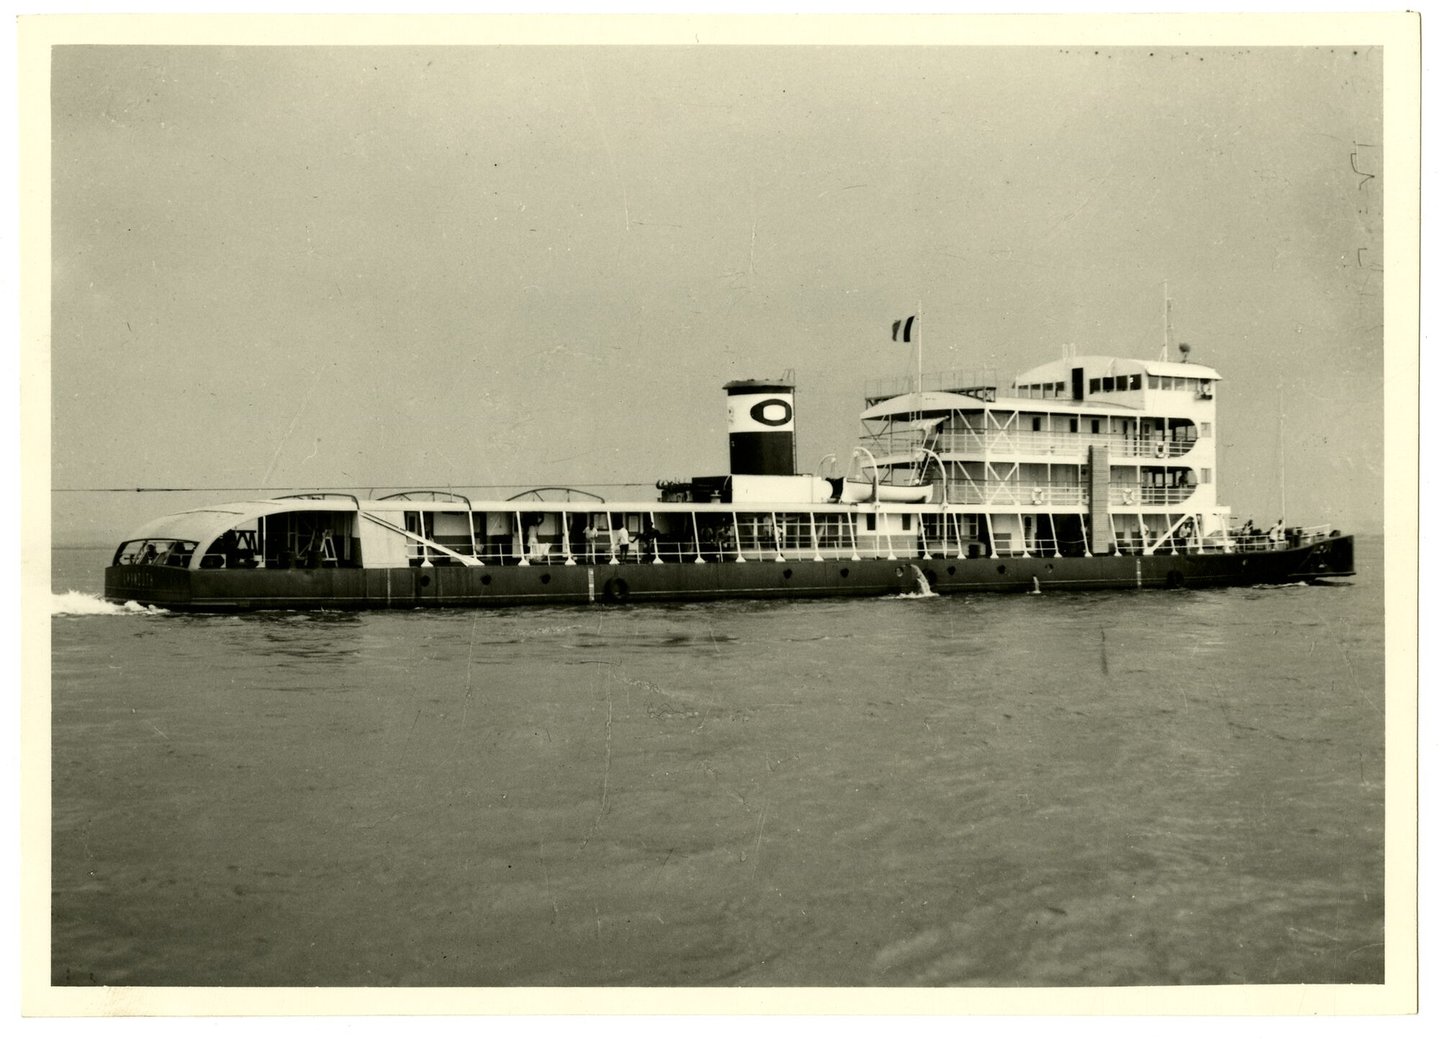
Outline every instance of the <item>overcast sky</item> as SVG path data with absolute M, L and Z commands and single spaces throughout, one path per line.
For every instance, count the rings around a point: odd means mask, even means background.
M 1381 50 L 1376 48 L 754 47 L 108 47 L 62 47 L 53 52 L 53 479 L 55 488 L 152 487 L 249 488 L 641 484 L 726 470 L 724 381 L 796 371 L 801 468 L 854 446 L 865 381 L 914 371 L 914 349 L 890 343 L 890 322 L 922 306 L 926 370 L 987 366 L 1009 374 L 1058 357 L 1061 349 L 1158 358 L 1164 282 L 1173 300 L 1173 339 L 1224 376 L 1219 392 L 1220 500 L 1266 523 L 1279 515 L 1283 442 L 1287 519 L 1379 532 L 1382 500 Z M 105 495 L 55 494 L 55 539 L 117 541 L 135 518 L 231 493 L 145 500 L 137 517 Z

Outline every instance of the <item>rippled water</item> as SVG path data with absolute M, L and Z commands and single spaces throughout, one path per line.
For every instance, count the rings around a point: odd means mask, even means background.
M 84 985 L 893 985 L 1025 986 L 1379 982 L 1383 979 L 1383 657 L 1379 541 L 1361 541 L 1358 577 L 1336 586 L 672 606 L 189 617 L 106 605 L 95 599 L 105 552 L 56 551 L 53 632 L 53 982 Z

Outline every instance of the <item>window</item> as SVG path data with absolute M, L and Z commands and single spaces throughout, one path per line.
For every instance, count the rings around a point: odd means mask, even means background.
M 1094 394 L 1100 391 L 1101 380 L 1098 378 L 1090 378 L 1089 385 L 1090 393 Z
M 1091 433 L 1096 434 L 1100 433 L 1100 419 L 1091 419 Z
M 1200 471 L 1200 480 L 1201 484 L 1210 484 L 1212 481 L 1212 471 L 1207 468 L 1202 468 Z
M 1130 375 L 1130 390 L 1139 390 L 1142 388 L 1141 381 L 1142 377 L 1138 372 Z
M 1074 433 L 1078 432 L 1078 419 L 1072 417 L 1069 421 L 1069 432 Z
M 1211 428 L 1211 424 L 1207 422 L 1202 422 L 1200 425 L 1200 438 L 1208 438 L 1212 436 Z
M 911 528 L 911 515 L 907 513 L 902 515 L 902 531 L 909 531 Z
M 873 513 L 866 516 L 866 531 L 874 531 L 876 528 L 876 518 Z
M 1032 431 L 1042 431 L 1042 418 L 1038 416 L 1032 417 Z
M 1149 375 L 1149 389 L 1158 389 L 1160 386 L 1160 378 L 1155 375 Z
M 1102 378 L 1102 387 L 1103 391 L 1110 392 L 1114 391 L 1115 387 L 1115 380 L 1113 376 L 1107 376 Z

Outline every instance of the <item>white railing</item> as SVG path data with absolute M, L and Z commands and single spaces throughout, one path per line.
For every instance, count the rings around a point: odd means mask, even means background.
M 994 368 L 975 368 L 935 372 L 924 372 L 922 387 L 927 392 L 947 392 L 987 393 L 991 399 L 1000 392 L 1011 392 L 1006 388 L 1014 381 L 1007 378 L 1002 384 Z M 865 398 L 869 401 L 886 399 L 915 391 L 916 379 L 913 374 L 897 377 L 867 380 L 863 388 Z
M 934 449 L 941 452 L 959 452 L 994 455 L 1013 454 L 1046 455 L 1083 458 L 1091 446 L 1108 448 L 1112 457 L 1159 459 L 1180 458 L 1188 453 L 1195 442 L 1155 436 L 1143 437 L 1099 433 L 1016 430 L 991 430 L 987 431 L 947 431 L 937 437 Z
M 949 486 L 949 504 L 969 505 L 1016 506 L 1028 511 L 1049 505 L 1072 506 L 1088 504 L 1089 496 L 1085 489 L 1073 486 L 1067 487 L 1021 485 L 996 481 L 976 481 L 958 480 L 952 476 Z
M 971 481 L 951 475 L 948 488 L 948 503 L 961 505 L 1012 506 L 1027 511 L 1043 510 L 1046 506 L 1085 506 L 1091 502 L 1088 488 L 1073 485 L 1063 486 L 1036 484 L 1023 484 L 1001 481 Z M 1113 486 L 1109 488 L 1108 502 L 1111 506 L 1122 507 L 1176 506 L 1186 504 L 1196 492 L 1194 487 Z
M 918 453 L 922 447 L 938 452 L 1004 457 L 1024 455 L 1052 457 L 1074 462 L 1084 462 L 1091 446 L 1109 448 L 1112 458 L 1161 461 L 1184 458 L 1197 441 L 1154 436 L 1144 437 L 1076 432 L 1014 430 L 948 431 L 932 437 L 917 429 L 870 435 L 866 439 L 875 455 Z
M 1275 551 L 1314 543 L 1330 536 L 1333 528 L 1327 524 L 1321 525 L 1286 527 L 1277 539 L 1269 531 L 1257 530 L 1246 532 L 1241 529 L 1234 529 L 1228 532 L 1228 541 L 1235 551 L 1249 552 Z

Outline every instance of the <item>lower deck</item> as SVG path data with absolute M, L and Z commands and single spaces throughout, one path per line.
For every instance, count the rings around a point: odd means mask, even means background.
M 931 591 L 939 594 L 1226 586 L 1304 581 L 1353 575 L 1353 536 L 1344 535 L 1287 548 L 1253 552 L 1178 552 L 1152 555 L 1030 556 L 959 558 L 784 559 L 692 562 L 608 562 L 519 566 L 272 569 L 190 569 L 129 563 L 106 568 L 105 598 L 179 610 L 208 611 L 465 607 L 823 597 L 874 597 Z

